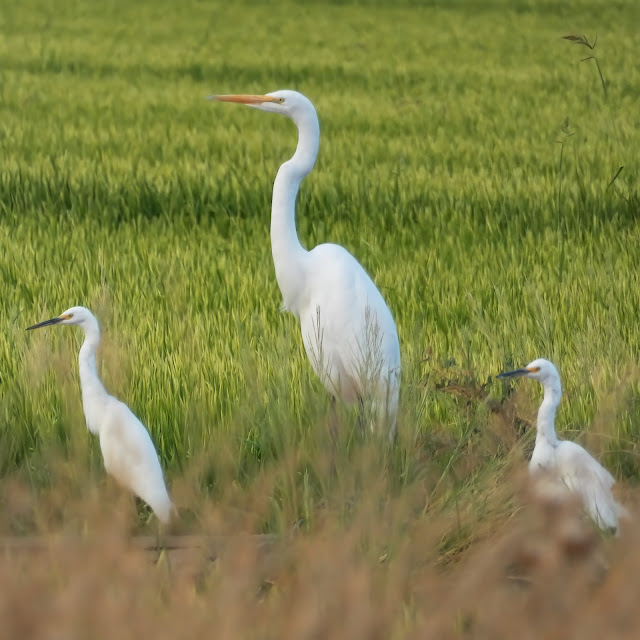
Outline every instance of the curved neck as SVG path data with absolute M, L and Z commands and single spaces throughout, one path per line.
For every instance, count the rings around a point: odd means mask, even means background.
M 79 353 L 79 370 L 84 412 L 88 429 L 94 433 L 98 431 L 102 406 L 108 397 L 107 393 L 98 375 L 96 361 L 96 350 L 100 342 L 100 332 L 97 320 L 93 317 L 82 325 L 85 332 L 85 339 Z
M 294 302 L 299 285 L 301 275 L 300 266 L 308 251 L 301 245 L 296 231 L 295 204 L 300 183 L 311 171 L 315 163 L 319 145 L 319 124 L 315 110 L 307 110 L 295 121 L 299 134 L 298 146 L 292 158 L 281 166 L 277 174 L 273 188 L 271 223 L 271 244 L 276 276 L 283 298 L 285 307 L 290 307 Z
M 537 429 L 536 444 L 541 440 L 546 441 L 553 446 L 557 446 L 558 440 L 554 426 L 555 416 L 561 397 L 561 387 L 559 381 L 554 380 L 543 383 L 544 389 L 544 397 L 538 412 L 537 423 Z

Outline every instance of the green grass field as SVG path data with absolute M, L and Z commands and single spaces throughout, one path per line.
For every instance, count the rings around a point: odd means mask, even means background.
M 205 505 L 219 504 L 227 527 L 286 535 L 297 522 L 310 536 L 329 518 L 344 526 L 364 496 L 399 509 L 391 537 L 431 518 L 454 525 L 434 534 L 439 562 L 457 553 L 518 510 L 514 492 L 489 500 L 513 470 L 524 468 L 534 433 L 521 425 L 534 420 L 541 389 L 533 382 L 517 382 L 515 394 L 493 377 L 502 370 L 544 356 L 558 363 L 566 392 L 556 423 L 560 434 L 585 444 L 612 470 L 631 500 L 640 476 L 640 293 L 639 92 L 640 6 L 630 1 L 579 0 L 566 6 L 532 0 L 425 2 L 158 2 L 5 0 L 0 16 L 0 398 L 0 475 L 4 486 L 26 486 L 33 506 L 15 511 L 4 497 L 3 531 L 23 533 L 69 524 L 62 504 L 50 507 L 52 494 L 81 496 L 105 481 L 98 444 L 85 430 L 77 371 L 80 329 L 57 327 L 26 334 L 24 328 L 79 304 L 91 307 L 103 325 L 100 370 L 108 390 L 123 399 L 149 428 L 183 517 L 178 530 L 199 530 Z M 305 357 L 296 319 L 281 312 L 269 241 L 270 191 L 277 168 L 296 148 L 296 128 L 284 118 L 203 99 L 210 93 L 262 93 L 283 88 L 299 89 L 316 104 L 322 129 L 319 163 L 303 184 L 298 203 L 298 229 L 303 245 L 337 241 L 353 253 L 373 277 L 394 312 L 401 343 L 403 373 L 398 438 L 391 451 L 380 452 L 355 434 L 356 414 L 343 409 L 340 441 L 332 464 L 327 426 L 328 399 Z M 584 32 L 595 49 L 561 39 Z

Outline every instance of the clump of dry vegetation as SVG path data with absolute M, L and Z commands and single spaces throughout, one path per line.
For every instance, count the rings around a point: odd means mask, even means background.
M 350 475 L 339 464 L 333 473 L 347 475 L 309 516 L 311 523 L 299 522 L 280 535 L 260 534 L 284 478 L 266 469 L 255 483 L 238 491 L 231 487 L 217 500 L 203 501 L 201 495 L 188 495 L 187 481 L 175 488 L 183 505 L 180 518 L 156 540 L 155 523 L 140 523 L 131 498 L 107 481 L 78 493 L 83 478 L 36 493 L 18 480 L 4 482 L 2 493 L 1 584 L 0 616 L 4 636 L 27 638 L 90 637 L 94 638 L 197 637 L 244 638 L 469 638 L 532 637 L 595 638 L 631 637 L 640 627 L 634 574 L 640 567 L 640 536 L 636 526 L 626 526 L 618 538 L 602 536 L 575 504 L 530 492 L 520 464 L 506 465 L 498 475 L 476 483 L 482 505 L 471 496 L 462 497 L 454 509 L 426 504 L 418 484 L 396 492 L 374 447 L 364 443 L 354 452 Z M 30 523 L 30 535 L 15 535 L 16 522 Z M 54 474 L 74 476 L 66 462 Z M 199 477 L 201 469 L 185 476 Z
M 201 514 L 198 534 L 163 532 L 164 548 L 159 551 L 152 536 L 134 536 L 126 497 L 108 486 L 70 503 L 65 499 L 63 523 L 29 537 L 4 536 L 0 561 L 0 614 L 4 638 L 143 638 L 147 637 L 290 638 L 496 638 L 529 637 L 596 638 L 633 637 L 640 627 L 635 585 L 640 563 L 640 536 L 636 527 L 626 528 L 619 538 L 602 538 L 572 504 L 528 499 L 524 485 L 508 515 L 502 506 L 513 485 L 520 486 L 522 479 L 510 472 L 493 492 L 484 520 L 475 522 L 476 544 L 448 556 L 441 549 L 473 519 L 463 508 L 456 514 L 435 511 L 418 518 L 405 518 L 413 508 L 405 493 L 389 500 L 375 480 L 347 519 L 329 504 L 310 532 L 298 527 L 285 536 L 258 536 L 252 528 L 268 506 L 262 503 L 272 487 L 251 490 L 240 503 L 210 504 Z M 5 518 L 36 507 L 43 521 L 56 514 L 45 512 L 54 491 L 39 504 L 27 499 L 29 490 L 14 483 L 2 492 Z

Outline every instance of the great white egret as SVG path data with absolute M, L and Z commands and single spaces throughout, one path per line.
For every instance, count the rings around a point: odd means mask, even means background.
M 601 529 L 617 529 L 619 517 L 627 515 L 626 509 L 615 501 L 611 489 L 615 482 L 614 477 L 582 447 L 575 442 L 558 439 L 554 426 L 555 415 L 562 395 L 560 376 L 554 364 L 544 359 L 536 359 L 524 368 L 498 374 L 499 379 L 522 376 L 537 380 L 543 386 L 544 394 L 537 418 L 537 432 L 534 450 L 529 465 L 530 473 L 534 475 L 543 472 L 561 480 L 571 492 L 580 498 L 586 510 Z
M 334 400 L 338 397 L 348 404 L 361 403 L 373 410 L 372 427 L 377 431 L 386 431 L 390 440 L 394 437 L 397 416 L 400 379 L 400 355 L 397 331 L 392 315 L 382 296 L 365 270 L 347 250 L 337 244 L 322 244 L 309 251 L 302 246 L 297 235 L 295 217 L 295 203 L 300 183 L 314 167 L 319 145 L 319 121 L 314 106 L 305 96 L 295 91 L 283 90 L 263 95 L 224 95 L 208 96 L 211 100 L 239 103 L 264 111 L 285 115 L 296 124 L 299 134 L 298 145 L 292 158 L 281 165 L 274 182 L 271 217 L 271 241 L 276 277 L 283 299 L 283 309 L 289 310 L 299 319 L 305 351 L 316 373 Z
M 85 339 L 79 353 L 79 369 L 83 406 L 87 427 L 91 433 L 98 435 L 106 471 L 114 477 L 119 483 L 133 492 L 148 503 L 163 524 L 169 521 L 173 506 L 168 494 L 157 454 L 148 431 L 125 404 L 107 393 L 97 373 L 95 353 L 100 341 L 100 332 L 97 319 L 87 308 L 79 306 L 70 308 L 59 316 L 28 327 L 27 331 L 51 325 L 78 325 L 84 329 Z

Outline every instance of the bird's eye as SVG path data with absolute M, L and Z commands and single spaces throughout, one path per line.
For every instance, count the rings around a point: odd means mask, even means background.
M 282 97 L 281 97 L 277 99 L 277 101 L 280 105 L 281 104 L 285 102 L 285 99 Z

